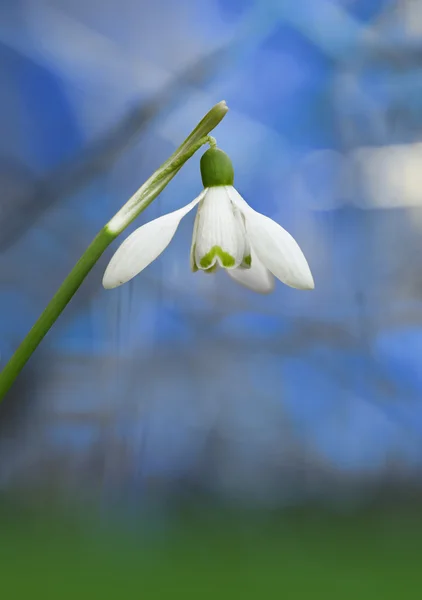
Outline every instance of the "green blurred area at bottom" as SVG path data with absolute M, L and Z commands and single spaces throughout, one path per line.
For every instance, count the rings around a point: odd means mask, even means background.
M 44 515 L 19 515 L 0 512 L 0 577 L 2 598 L 37 598 L 50 599 L 85 598 L 231 598 L 342 599 L 414 599 L 422 597 L 422 579 L 420 562 L 422 515 L 365 513 L 350 515 L 331 514 L 312 511 L 295 511 L 279 513 L 233 513 L 206 510 L 179 516 L 170 525 L 154 531 L 139 522 L 130 527 L 100 525 L 87 518 L 71 521 L 67 517 L 48 518 Z

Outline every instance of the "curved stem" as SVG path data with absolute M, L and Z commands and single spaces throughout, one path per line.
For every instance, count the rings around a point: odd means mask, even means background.
M 16 378 L 39 344 L 48 332 L 79 288 L 86 277 L 105 250 L 112 242 L 160 193 L 188 160 L 200 147 L 208 142 L 208 133 L 218 125 L 228 110 L 225 102 L 220 102 L 211 109 L 192 132 L 173 154 L 139 189 L 105 226 L 98 234 L 65 279 L 34 325 L 28 333 L 0 374 L 0 403 Z

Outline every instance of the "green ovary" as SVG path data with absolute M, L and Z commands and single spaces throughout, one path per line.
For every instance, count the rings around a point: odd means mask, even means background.
M 218 148 L 211 148 L 205 152 L 201 158 L 200 163 L 201 175 L 204 187 L 205 188 L 219 186 L 232 186 L 234 181 L 234 172 L 232 162 L 225 152 Z
M 222 250 L 222 248 L 216 245 L 212 247 L 210 251 L 202 257 L 199 263 L 200 267 L 206 270 L 213 266 L 217 257 L 221 265 L 226 268 L 234 267 L 235 263 L 235 258 L 228 253 Z

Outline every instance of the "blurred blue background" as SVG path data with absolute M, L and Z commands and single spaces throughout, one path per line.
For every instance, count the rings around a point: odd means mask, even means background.
M 186 217 L 169 249 L 139 277 L 112 292 L 101 289 L 101 277 L 113 250 L 107 251 L 23 372 L 0 409 L 0 489 L 23 504 L 64 502 L 127 515 L 147 514 L 149 523 L 160 529 L 176 502 L 200 496 L 205 504 L 270 510 L 314 504 L 336 510 L 355 509 L 396 496 L 419 497 L 422 468 L 422 209 L 422 2 L 415 0 L 157 0 L 1 0 L 0 11 L 0 356 L 3 365 L 94 235 L 140 185 L 168 157 L 213 104 L 225 98 L 231 110 L 214 134 L 235 165 L 235 186 L 253 207 L 277 220 L 299 241 L 314 273 L 316 290 L 305 294 L 278 284 L 273 295 L 261 297 L 235 285 L 221 272 L 212 277 L 190 273 L 189 260 L 193 215 Z M 131 228 L 187 203 L 201 191 L 198 153 Z

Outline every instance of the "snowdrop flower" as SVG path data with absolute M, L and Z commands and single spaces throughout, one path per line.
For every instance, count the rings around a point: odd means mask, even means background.
M 170 243 L 182 218 L 197 206 L 190 257 L 191 270 L 211 273 L 222 267 L 233 280 L 258 293 L 270 293 L 274 288 L 274 277 L 291 287 L 301 289 L 314 289 L 314 283 L 308 264 L 299 246 L 290 234 L 274 221 L 251 208 L 233 186 L 234 172 L 230 158 L 218 148 L 211 148 L 202 155 L 200 166 L 204 189 L 197 198 L 182 208 L 162 216 L 138 228 L 123 242 L 112 258 L 104 275 L 103 282 L 104 288 L 114 288 L 132 279 L 160 255 Z

